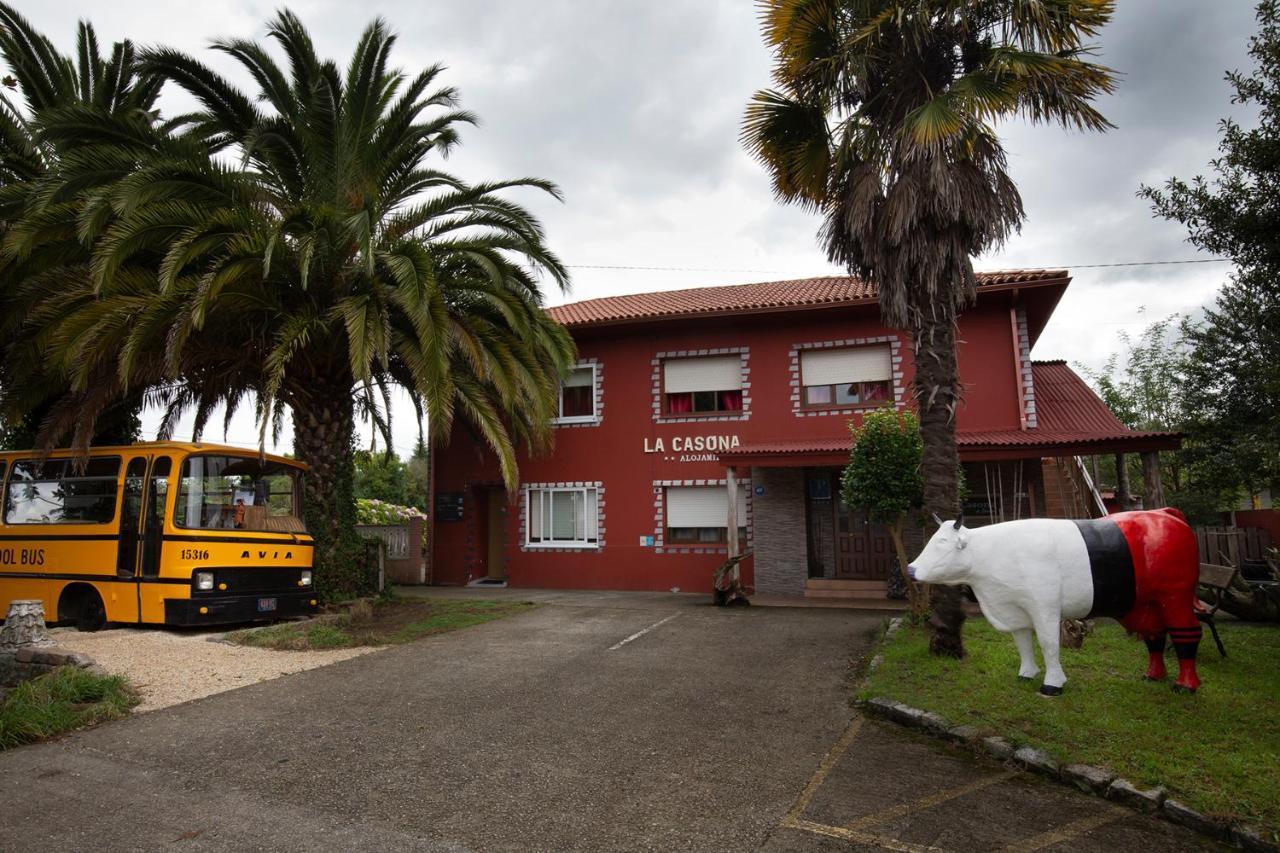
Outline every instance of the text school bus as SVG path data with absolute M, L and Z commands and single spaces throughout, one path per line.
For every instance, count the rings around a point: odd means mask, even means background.
M 31 451 L 0 452 L 0 618 L 16 599 L 42 599 L 47 619 L 74 623 L 83 630 L 97 630 L 108 622 L 179 625 L 225 624 L 313 613 L 317 605 L 312 584 L 312 541 L 301 520 L 301 479 L 306 467 L 290 459 L 227 446 L 170 442 L 94 448 L 79 466 L 72 451 L 55 451 L 43 458 Z

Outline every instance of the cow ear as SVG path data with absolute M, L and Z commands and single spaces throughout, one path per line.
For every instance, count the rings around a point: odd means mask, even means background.
M 959 516 L 954 523 L 954 529 L 959 530 L 963 526 L 964 516 L 962 512 Z
M 944 524 L 943 520 L 935 513 L 932 513 L 932 518 L 936 525 L 940 527 Z

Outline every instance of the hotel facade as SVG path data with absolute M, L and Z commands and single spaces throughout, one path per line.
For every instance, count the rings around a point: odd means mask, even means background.
M 735 545 L 729 520 L 736 522 L 744 581 L 759 593 L 880 599 L 893 562 L 891 542 L 883 529 L 840 501 L 839 472 L 850 456 L 850 425 L 875 406 L 910 407 L 913 362 L 910 338 L 881 324 L 874 290 L 855 277 L 824 278 L 640 294 L 583 301 L 549 309 L 577 340 L 580 360 L 561 388 L 553 451 L 519 458 L 521 485 L 513 496 L 504 488 L 493 453 L 461 424 L 434 452 L 429 581 L 441 585 L 505 579 L 511 586 L 709 592 L 713 576 Z M 1032 362 L 1030 352 L 1071 280 L 1066 270 L 1018 270 L 980 274 L 977 303 L 961 315 L 957 356 L 964 401 L 957 415 L 957 441 L 967 480 L 966 516 L 973 524 L 1031 516 L 1093 516 L 1104 511 L 1088 477 L 1088 455 L 1155 452 L 1177 446 L 1177 435 L 1129 431 L 1063 361 Z

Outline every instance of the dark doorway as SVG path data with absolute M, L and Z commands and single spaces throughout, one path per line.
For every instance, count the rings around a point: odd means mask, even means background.
M 478 578 L 506 579 L 505 552 L 506 539 L 505 529 L 507 493 L 503 488 L 481 488 L 479 492 L 478 509 L 481 521 L 477 545 L 477 553 L 479 565 Z
M 894 567 L 894 551 L 892 541 L 883 525 L 871 523 L 865 511 L 844 506 L 840 498 L 840 469 L 813 469 L 806 472 L 806 508 L 809 574 L 811 578 L 862 580 L 886 580 Z

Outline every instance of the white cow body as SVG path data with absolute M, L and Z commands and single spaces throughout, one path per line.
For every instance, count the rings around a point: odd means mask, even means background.
M 1029 519 L 970 529 L 946 520 L 909 567 L 909 573 L 921 583 L 970 584 L 986 619 L 998 630 L 1012 634 L 1020 652 L 1020 678 L 1033 678 L 1039 672 L 1032 644 L 1032 631 L 1039 642 L 1046 666 L 1043 693 L 1058 694 L 1066 680 L 1059 661 L 1059 627 L 1061 620 L 1085 617 L 1093 607 L 1093 583 L 1086 543 L 1074 521 L 1058 519 Z

